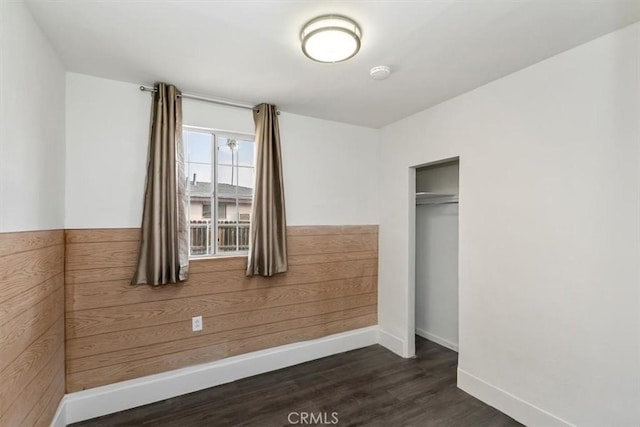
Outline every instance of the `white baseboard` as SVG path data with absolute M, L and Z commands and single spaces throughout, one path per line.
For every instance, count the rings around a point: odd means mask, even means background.
M 66 420 L 66 395 L 62 397 L 62 398 L 59 404 L 50 426 L 53 427 L 65 427 L 67 423 Z
M 268 349 L 208 363 L 94 388 L 66 395 L 61 402 L 51 427 L 57 427 L 129 409 L 267 372 L 295 365 L 328 356 L 372 345 L 378 343 L 378 326 L 372 326 L 316 339 Z
M 378 344 L 379 344 L 400 356 L 405 358 L 413 356 L 408 354 L 408 350 L 405 341 L 398 337 L 388 332 L 378 328 Z
M 491 406 L 510 416 L 525 425 L 534 426 L 557 427 L 574 427 L 574 425 L 542 409 L 480 379 L 459 368 L 457 369 L 457 386 L 464 391 Z
M 416 335 L 418 335 L 422 337 L 452 350 L 458 352 L 458 344 L 448 340 L 439 336 L 426 331 L 426 330 L 420 328 L 416 328 L 415 331 Z

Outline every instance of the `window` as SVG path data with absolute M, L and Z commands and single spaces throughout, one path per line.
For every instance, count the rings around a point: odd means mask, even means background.
M 253 197 L 254 179 L 254 151 L 255 145 L 252 136 L 188 127 L 184 126 L 183 131 L 185 154 L 185 169 L 187 184 L 188 210 L 190 233 L 190 257 L 246 253 L 248 249 L 250 217 Z
M 221 219 L 226 219 L 227 216 L 226 211 L 226 204 L 220 203 L 218 205 L 218 218 Z
M 211 217 L 211 204 L 209 203 L 204 203 L 202 206 L 202 217 L 205 219 L 210 219 Z

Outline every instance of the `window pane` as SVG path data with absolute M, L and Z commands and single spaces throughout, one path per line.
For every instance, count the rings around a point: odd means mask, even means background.
M 187 130 L 183 132 L 186 165 L 185 172 L 188 183 L 191 256 L 201 256 L 248 251 L 249 230 L 254 182 L 254 164 L 255 158 L 253 141 L 242 139 L 236 139 L 231 136 L 214 136 L 211 132 Z M 218 163 L 213 165 L 212 153 L 215 148 Z M 216 173 L 217 187 L 213 188 L 212 173 Z
M 237 206 L 235 198 L 231 203 L 227 204 L 227 219 L 231 221 L 237 222 L 239 218 L 239 203 Z
M 190 251 L 191 255 L 196 256 L 209 255 L 213 253 L 212 243 L 212 226 L 211 221 L 205 220 L 196 221 L 192 220 L 190 224 Z
M 240 193 L 251 195 L 253 192 L 244 189 L 254 189 L 254 168 L 238 167 L 238 184 L 240 188 L 239 194 Z
M 183 140 L 183 149 L 184 161 L 187 162 L 188 160 L 188 146 L 189 136 L 189 132 L 185 130 L 184 129 L 182 134 Z
M 218 203 L 218 220 L 223 220 L 223 221 L 227 219 L 227 213 L 226 208 L 227 204 L 225 203 Z
M 218 221 L 218 251 L 222 253 L 227 252 L 238 252 L 239 242 L 241 247 L 243 242 L 247 241 L 247 248 L 248 250 L 249 235 L 247 230 L 246 237 L 244 235 L 244 227 L 239 227 L 237 221 Z M 230 205 L 226 205 L 228 210 Z
M 219 165 L 217 171 L 217 177 L 219 188 L 221 193 L 225 193 L 225 191 L 222 191 L 222 187 L 226 186 L 227 190 L 231 185 L 236 183 L 238 179 L 237 174 L 237 168 L 231 166 L 227 166 Z M 236 190 L 233 190 L 234 195 Z M 226 191 L 227 193 L 230 191 Z
M 189 217 L 191 221 L 200 221 L 207 220 L 211 218 L 211 197 L 204 197 L 191 195 L 189 202 Z
M 242 166 L 254 166 L 254 142 L 246 141 L 238 141 L 238 164 Z
M 202 215 L 203 219 L 211 219 L 211 204 L 210 202 L 208 203 L 204 203 L 202 206 Z
M 234 162 L 236 153 L 231 148 L 234 144 L 230 142 L 236 140 L 230 140 L 226 138 L 222 137 L 217 137 L 218 145 L 218 164 L 225 165 L 232 165 Z
M 188 171 L 188 178 L 192 187 L 198 183 L 208 183 L 209 190 L 209 194 L 211 194 L 210 188 L 211 178 L 211 165 L 206 165 L 194 163 L 188 163 L 187 167 Z
M 189 138 L 188 142 L 189 148 L 189 162 L 211 163 L 212 159 L 211 155 L 212 151 L 212 135 L 203 133 L 193 132 L 189 132 Z
M 251 198 L 238 198 L 238 204 L 236 212 L 237 212 L 237 219 L 242 222 L 249 224 L 252 207 L 252 202 Z

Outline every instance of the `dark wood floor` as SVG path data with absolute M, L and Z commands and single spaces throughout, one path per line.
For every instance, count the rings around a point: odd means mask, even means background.
M 516 421 L 456 388 L 457 353 L 416 336 L 416 359 L 403 359 L 377 345 L 321 359 L 133 409 L 76 424 L 74 426 L 108 427 L 119 426 L 189 427 L 196 426 L 278 426 L 291 425 L 289 421 L 302 425 L 298 414 L 293 414 L 288 421 L 289 413 L 313 413 L 316 417 L 326 413 L 324 421 L 327 425 L 335 424 L 332 413 L 337 413 L 338 426 L 521 426 Z

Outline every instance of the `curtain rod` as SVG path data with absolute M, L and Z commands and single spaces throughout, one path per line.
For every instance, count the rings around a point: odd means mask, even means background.
M 245 109 L 256 111 L 260 111 L 253 106 L 242 104 L 221 100 L 195 95 L 183 93 L 184 94 L 179 95 L 183 98 L 191 99 L 206 102 L 222 105 Z M 152 87 L 146 87 L 142 85 L 139 87 L 140 91 L 147 92 L 155 93 L 156 89 Z M 277 109 L 277 115 L 280 115 L 280 111 Z

